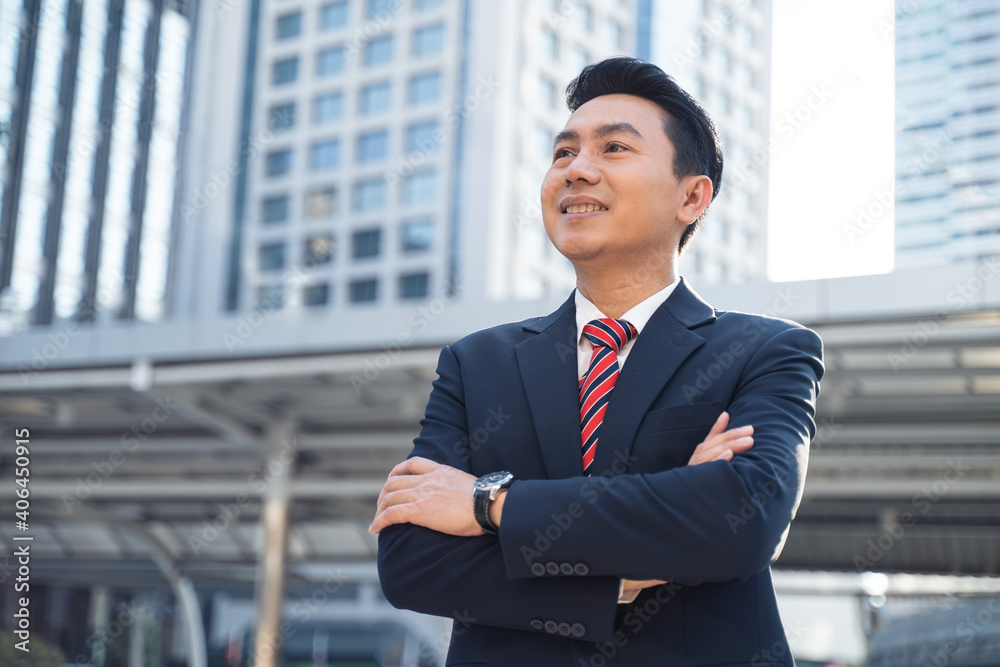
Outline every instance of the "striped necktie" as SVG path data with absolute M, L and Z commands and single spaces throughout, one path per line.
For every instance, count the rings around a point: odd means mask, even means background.
M 589 475 L 595 457 L 599 428 L 602 423 L 611 392 L 617 380 L 619 372 L 618 353 L 623 346 L 637 335 L 637 329 L 627 321 L 607 318 L 593 320 L 584 326 L 583 333 L 594 347 L 588 370 L 579 382 L 582 437 L 583 467 L 584 475 Z

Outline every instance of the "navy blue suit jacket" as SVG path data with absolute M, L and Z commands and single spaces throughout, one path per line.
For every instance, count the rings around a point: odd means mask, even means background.
M 741 313 L 715 311 L 682 281 L 642 330 L 626 360 L 608 406 L 596 452 L 596 473 L 582 477 L 575 309 L 573 296 L 551 315 L 477 332 L 444 349 L 413 453 L 477 475 L 508 469 L 516 478 L 506 497 L 499 536 L 456 537 L 408 524 L 389 526 L 379 536 L 378 566 L 384 595 L 395 606 L 455 619 L 447 665 L 578 667 L 582 665 L 760 666 L 793 664 L 778 614 L 769 567 L 779 553 L 801 497 L 822 369 L 822 343 L 815 333 L 792 322 Z M 730 428 L 753 424 L 754 447 L 731 461 L 688 466 L 689 457 L 724 409 L 731 414 Z M 617 605 L 620 578 L 665 580 L 671 583 L 644 590 L 632 604 Z

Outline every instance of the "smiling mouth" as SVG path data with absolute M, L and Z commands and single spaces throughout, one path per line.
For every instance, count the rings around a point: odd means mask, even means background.
M 566 207 L 563 211 L 563 213 L 575 214 L 576 213 L 582 213 L 598 211 L 607 211 L 609 208 L 593 204 L 585 204 L 581 205 L 573 205 Z

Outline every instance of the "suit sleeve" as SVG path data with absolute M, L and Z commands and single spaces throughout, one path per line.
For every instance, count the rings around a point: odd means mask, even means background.
M 609 641 L 612 636 L 619 582 L 615 577 L 583 577 L 528 580 L 508 577 L 499 541 L 496 536 L 455 537 L 408 523 L 386 527 L 379 535 L 378 570 L 384 595 L 393 606 L 474 623 L 551 633 L 553 621 L 569 631 L 572 637 L 589 641 Z M 419 456 L 469 472 L 468 428 L 459 361 L 447 346 L 441 353 L 438 366 L 439 379 L 434 382 L 419 435 L 410 456 Z
M 728 407 L 730 428 L 750 424 L 754 427 L 754 447 L 731 462 L 719 461 L 647 474 L 624 474 L 616 477 L 516 482 L 508 491 L 499 533 L 508 574 L 513 578 L 538 579 L 554 576 L 538 564 L 573 557 L 587 563 L 591 574 L 638 579 L 662 579 L 684 585 L 743 580 L 768 567 L 778 557 L 802 493 L 810 442 L 815 432 L 815 406 L 822 374 L 822 342 L 813 331 L 799 327 L 784 329 L 763 342 L 744 367 Z M 553 514 L 565 513 L 575 502 L 578 516 L 543 553 L 530 551 L 536 529 L 544 531 Z

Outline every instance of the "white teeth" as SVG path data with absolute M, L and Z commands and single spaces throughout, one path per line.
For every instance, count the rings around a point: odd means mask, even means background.
M 609 210 L 605 207 L 592 204 L 585 204 L 581 205 L 573 205 L 566 208 L 566 213 L 578 213 Z

